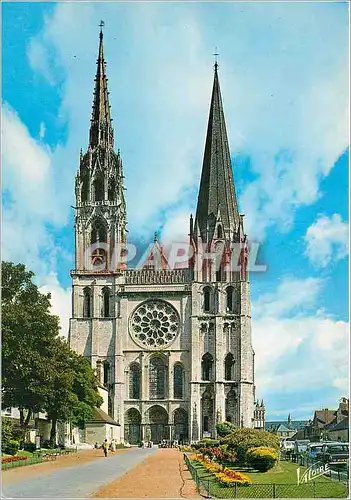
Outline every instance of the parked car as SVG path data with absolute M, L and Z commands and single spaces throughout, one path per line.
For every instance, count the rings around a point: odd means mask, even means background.
M 294 454 L 298 455 L 303 453 L 306 452 L 307 448 L 307 447 L 310 442 L 309 440 L 296 440 L 294 443 Z
M 281 458 L 284 459 L 290 459 L 294 449 L 294 443 L 291 441 L 283 440 L 280 442 L 280 446 Z
M 317 459 L 321 461 L 325 464 L 327 463 L 331 465 L 334 464 L 346 464 L 349 457 L 349 444 L 345 442 L 335 442 L 333 443 L 324 443 L 320 452 L 317 453 Z
M 318 453 L 322 450 L 323 444 L 322 442 L 319 442 L 315 443 L 308 443 L 306 450 L 306 454 L 308 458 L 315 459 L 317 458 L 317 453 Z

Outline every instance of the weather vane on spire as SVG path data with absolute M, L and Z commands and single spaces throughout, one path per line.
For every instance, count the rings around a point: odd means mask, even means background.
M 218 67 L 218 63 L 217 56 L 219 55 L 218 51 L 218 47 L 216 45 L 215 50 L 214 54 L 213 54 L 215 58 L 215 62 L 214 67 L 216 71 Z

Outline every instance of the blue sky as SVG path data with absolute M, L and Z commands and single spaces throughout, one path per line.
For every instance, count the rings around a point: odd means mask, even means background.
M 239 203 L 250 239 L 261 243 L 260 262 L 267 264 L 267 272 L 251 274 L 253 338 L 256 355 L 257 396 L 265 398 L 269 418 L 285 418 L 289 411 L 294 418 L 309 418 L 316 407 L 336 407 L 338 398 L 347 394 L 348 340 L 348 9 L 346 3 L 74 3 L 3 3 L 3 259 L 23 262 L 34 271 L 43 290 L 51 291 L 54 311 L 60 315 L 64 334 L 67 330 L 70 311 L 70 269 L 74 267 L 73 229 L 74 177 L 78 166 L 79 150 L 87 145 L 100 18 L 105 20 L 105 49 L 116 146 L 121 149 L 124 164 L 130 240 L 146 246 L 156 230 L 164 242 L 185 240 L 190 212 L 195 211 L 213 74 L 213 51 L 218 46 L 221 85 Z

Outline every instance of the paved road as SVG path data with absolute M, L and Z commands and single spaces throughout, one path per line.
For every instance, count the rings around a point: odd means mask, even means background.
M 102 486 L 114 480 L 133 468 L 141 462 L 148 456 L 156 452 L 158 448 L 148 449 L 141 449 L 137 448 L 126 452 L 108 456 L 108 458 L 102 457 L 82 465 L 66 468 L 34 478 L 27 478 L 20 482 L 2 486 L 2 498 L 70 498 L 85 498 L 90 496 L 94 493 Z

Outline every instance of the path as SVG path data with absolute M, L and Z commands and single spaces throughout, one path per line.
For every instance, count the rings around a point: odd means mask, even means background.
M 3 472 L 2 498 L 85 498 L 93 495 L 102 486 L 115 480 L 131 469 L 134 468 L 147 457 L 157 452 L 157 448 L 151 449 L 141 449 L 138 448 L 114 455 L 109 455 L 107 459 L 101 455 L 92 461 L 79 465 L 64 468 L 60 468 L 45 474 L 39 472 L 36 477 L 24 477 L 21 481 L 12 482 L 6 480 L 6 472 Z
M 87 450 L 79 450 L 76 452 L 70 454 L 57 457 L 56 460 L 47 460 L 40 463 L 27 466 L 14 467 L 5 471 L 2 476 L 2 483 L 7 485 L 14 482 L 20 482 L 26 479 L 36 477 L 53 472 L 59 469 L 76 466 L 79 466 L 86 463 L 100 458 L 103 454 L 102 450 L 91 449 Z M 131 449 L 118 449 L 115 453 L 123 453 Z
M 200 498 L 193 480 L 183 461 L 183 454 L 176 449 L 159 449 L 156 453 L 148 457 L 147 459 L 118 479 L 100 489 L 94 496 L 101 498 Z

